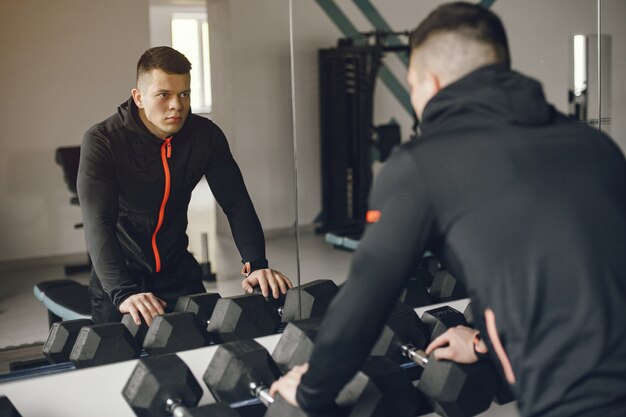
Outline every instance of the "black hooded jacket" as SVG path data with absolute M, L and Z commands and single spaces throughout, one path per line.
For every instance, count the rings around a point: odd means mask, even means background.
M 424 250 L 430 249 L 455 276 L 464 282 L 474 302 L 495 311 L 497 327 L 517 380 L 514 388 L 522 416 L 557 416 L 626 415 L 626 193 L 626 163 L 622 153 L 610 138 L 590 127 L 565 116 L 546 103 L 539 82 L 498 66 L 483 67 L 446 87 L 428 102 L 423 115 L 421 138 L 396 151 L 380 173 L 370 197 L 370 210 L 380 210 L 380 221 L 369 225 L 353 258 L 348 279 L 327 312 L 310 361 L 310 370 L 303 377 L 296 396 L 303 409 L 318 410 L 327 406 L 363 362 L 383 327 L 383 323 Z
M 151 134 L 140 120 L 136 106 L 131 99 L 119 106 L 117 113 L 86 131 L 82 142 L 77 187 L 82 212 L 87 247 L 96 274 L 116 307 L 130 295 L 141 292 L 141 275 L 156 280 L 161 276 L 178 276 L 177 270 L 184 266 L 186 272 L 193 259 L 188 250 L 187 213 L 192 191 L 204 175 L 214 196 L 228 218 L 236 245 L 244 261 L 252 262 L 253 270 L 266 267 L 264 235 L 239 169 L 231 154 L 224 133 L 210 120 L 190 113 L 181 130 L 167 141 Z

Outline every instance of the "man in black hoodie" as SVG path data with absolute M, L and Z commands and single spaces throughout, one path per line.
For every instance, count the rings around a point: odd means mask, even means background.
M 172 310 L 179 296 L 204 291 L 199 264 L 188 251 L 187 211 L 193 189 L 204 176 L 229 221 L 235 242 L 244 263 L 242 288 L 249 293 L 254 286 L 260 286 L 264 295 L 277 297 L 293 285 L 286 276 L 269 268 L 265 253 L 264 235 L 239 169 L 231 154 L 224 133 L 210 120 L 190 113 L 190 63 L 180 52 L 168 47 L 156 47 L 144 52 L 137 65 L 137 85 L 128 101 L 119 106 L 117 113 L 86 131 L 83 139 L 77 184 L 87 246 L 93 265 L 90 286 L 93 321 L 98 322 L 119 321 L 122 313 L 130 313 L 138 325 L 142 318 L 150 325 L 153 316 Z
M 466 328 L 454 329 L 427 348 L 435 357 L 470 362 L 487 349 L 515 392 L 521 416 L 626 416 L 626 159 L 613 141 L 603 133 L 565 116 L 546 103 L 539 83 L 510 69 L 506 35 L 498 16 L 480 6 L 466 3 L 452 3 L 438 7 L 413 31 L 408 79 L 413 107 L 421 121 L 421 138 L 397 150 L 380 173 L 370 197 L 370 223 L 353 258 L 349 278 L 332 303 L 316 339 L 316 346 L 309 363 L 296 368 L 272 386 L 272 390 L 306 410 L 322 411 L 332 403 L 341 387 L 351 378 L 364 361 L 421 254 L 428 248 L 468 289 L 484 345 Z

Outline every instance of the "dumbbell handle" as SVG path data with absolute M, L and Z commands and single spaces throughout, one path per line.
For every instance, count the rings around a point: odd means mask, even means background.
M 423 367 L 427 365 L 429 360 L 428 357 L 424 351 L 417 348 L 410 344 L 401 346 L 403 356 L 408 358 L 417 364 Z
M 170 413 L 175 417 L 188 417 L 190 416 L 188 408 L 183 405 L 180 399 L 172 399 L 168 398 L 166 401 L 166 411 Z
M 267 407 L 268 407 L 274 402 L 274 398 L 269 394 L 269 389 L 262 384 L 258 384 L 253 382 L 249 384 L 251 393 L 256 397 Z

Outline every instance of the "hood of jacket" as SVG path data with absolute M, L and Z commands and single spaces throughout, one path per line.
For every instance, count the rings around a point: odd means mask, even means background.
M 423 133 L 437 128 L 444 124 L 449 117 L 460 115 L 478 121 L 487 120 L 496 123 L 533 126 L 545 125 L 553 119 L 555 112 L 554 108 L 546 102 L 541 84 L 537 81 L 500 65 L 491 65 L 478 69 L 445 87 L 436 94 L 426 105 L 420 127 Z

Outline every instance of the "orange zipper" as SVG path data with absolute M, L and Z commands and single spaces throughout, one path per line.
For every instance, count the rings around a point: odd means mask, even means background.
M 164 212 L 170 193 L 170 173 L 167 161 L 171 156 L 171 142 L 172 137 L 162 139 L 164 142 L 161 148 L 161 156 L 165 177 L 165 186 L 163 198 L 160 208 L 157 224 L 152 236 L 152 246 L 155 258 L 155 271 L 158 273 L 161 269 L 161 261 L 159 252 L 156 241 L 157 234 L 162 225 L 164 217 Z

